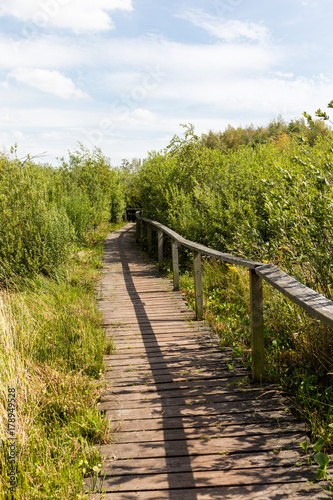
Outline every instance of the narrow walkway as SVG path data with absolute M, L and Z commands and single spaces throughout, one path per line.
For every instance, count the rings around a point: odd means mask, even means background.
M 129 224 L 120 230 L 110 234 L 106 241 L 104 276 L 101 285 L 100 296 L 107 336 L 113 338 L 117 348 L 117 353 L 105 357 L 107 369 L 105 375 L 109 385 L 98 408 L 104 411 L 114 427 L 119 427 L 114 444 L 102 446 L 101 451 L 107 458 L 104 464 L 104 498 L 113 500 L 148 499 L 198 500 L 215 499 L 275 499 L 328 498 L 317 487 L 307 484 L 307 480 L 315 478 L 315 469 L 308 467 L 295 467 L 296 462 L 304 461 L 304 454 L 298 443 L 306 440 L 305 425 L 296 423 L 288 409 L 289 401 L 284 399 L 272 388 L 246 384 L 247 372 L 240 361 L 233 361 L 229 350 L 220 351 L 216 339 L 202 322 L 195 322 L 181 293 L 172 291 L 172 283 L 159 275 L 154 265 L 144 258 L 133 244 L 134 224 Z M 97 494 L 93 498 L 103 498 Z

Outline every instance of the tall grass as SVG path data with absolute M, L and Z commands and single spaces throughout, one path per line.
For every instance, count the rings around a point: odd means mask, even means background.
M 0 295 L 0 480 L 0 499 L 57 499 L 65 500 L 82 498 L 85 490 L 83 484 L 85 476 L 90 475 L 95 484 L 101 467 L 101 457 L 94 445 L 110 441 L 110 431 L 106 422 L 95 406 L 101 389 L 98 381 L 103 369 L 104 334 L 94 295 L 95 284 L 101 269 L 102 242 L 110 228 L 105 225 L 87 235 L 89 242 L 76 249 L 71 258 L 52 278 L 38 275 L 33 278 L 16 280 L 16 286 L 9 290 L 3 289 Z M 6 458 L 8 452 L 7 429 L 7 402 L 8 388 L 16 388 L 16 430 L 18 439 L 17 462 L 17 491 L 12 497 L 9 488 L 8 465 Z

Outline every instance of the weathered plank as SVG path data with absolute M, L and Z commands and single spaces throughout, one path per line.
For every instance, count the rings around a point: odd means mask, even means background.
M 118 420 L 145 419 L 159 418 L 181 417 L 202 415 L 220 415 L 227 414 L 231 412 L 236 413 L 242 413 L 247 411 L 250 406 L 252 411 L 256 412 L 274 410 L 280 410 L 284 408 L 289 408 L 288 402 L 280 398 L 275 398 L 265 401 L 252 401 L 251 406 L 248 400 L 240 400 L 231 402 L 217 403 L 210 403 L 204 402 L 186 406 L 186 402 L 182 405 L 168 407 L 163 404 L 157 404 L 152 407 L 146 408 L 142 406 L 135 408 L 135 412 L 130 409 L 112 410 L 113 417 Z M 108 402 L 98 404 L 98 408 L 105 411 L 109 409 Z
M 269 450 L 269 451 L 276 450 L 299 448 L 299 443 L 306 439 L 306 434 L 303 432 L 295 432 L 290 434 L 270 435 L 246 436 L 223 438 L 213 438 L 209 440 L 187 439 L 183 438 L 179 440 L 166 440 L 158 442 L 145 441 L 130 443 L 115 443 L 111 445 L 104 445 L 100 448 L 103 454 L 113 454 L 118 460 L 123 459 L 140 458 L 144 456 L 151 458 L 158 457 L 173 456 L 186 456 L 212 454 L 220 455 L 243 452 L 253 452 Z M 234 467 L 237 468 L 237 463 L 234 461 Z
M 283 410 L 272 410 L 265 412 L 248 412 L 231 414 L 217 415 L 212 414 L 206 415 L 197 415 L 185 416 L 181 419 L 177 417 L 150 419 L 122 420 L 121 422 L 117 420 L 113 420 L 114 416 L 112 410 L 106 412 L 106 417 L 111 421 L 116 422 L 116 427 L 121 429 L 122 432 L 126 431 L 130 432 L 151 430 L 176 429 L 185 429 L 199 427 L 206 431 L 209 426 L 224 428 L 235 425 L 241 425 L 245 427 L 248 425 L 272 424 L 295 421 L 292 414 Z
M 104 398 L 100 404 L 102 409 L 112 410 L 140 408 L 157 408 L 161 402 L 164 409 L 175 406 L 179 409 L 183 406 L 189 406 L 204 405 L 208 406 L 212 405 L 233 402 L 250 401 L 257 395 L 250 392 L 238 393 L 226 395 L 217 392 L 210 394 L 205 394 L 196 396 L 192 395 L 186 397 L 182 394 L 178 396 L 169 397 L 163 393 L 162 395 L 156 394 L 155 399 L 145 396 L 140 399 L 135 400 L 131 399 L 118 401 L 114 401 L 114 397 L 110 400 Z M 219 409 L 223 412 L 222 408 Z M 263 408 L 264 404 L 261 405 Z
M 153 430 L 143 430 L 130 432 L 123 430 L 121 424 L 119 432 L 115 439 L 115 443 L 139 443 L 144 441 L 148 442 L 163 441 L 167 438 L 171 437 L 175 440 L 182 440 L 185 433 L 186 439 L 198 439 L 208 441 L 213 438 L 238 437 L 244 437 L 274 434 L 303 433 L 302 435 L 305 436 L 306 427 L 304 423 L 298 423 L 287 421 L 285 422 L 261 423 L 243 425 L 215 426 L 207 426 L 203 425 L 199 427 L 195 427 L 173 428 L 172 436 L 165 434 L 165 429 Z
M 117 398 L 115 401 L 115 395 L 114 390 L 106 391 L 102 394 L 101 399 L 103 401 L 112 401 L 117 404 L 123 401 L 144 400 L 142 399 L 148 400 L 151 402 L 165 398 L 175 398 L 184 397 L 185 393 L 187 398 L 191 398 L 199 396 L 208 397 L 216 395 L 221 398 L 225 398 L 225 400 L 232 400 L 239 397 L 243 394 L 247 400 L 248 398 L 252 399 L 254 398 L 261 399 L 270 398 L 279 393 L 274 389 L 268 391 L 258 388 L 249 386 L 241 387 L 220 387 L 221 383 L 221 378 L 218 385 L 195 387 L 187 387 L 185 392 L 183 388 L 178 387 L 174 387 L 164 390 L 159 387 L 159 390 L 148 393 L 140 390 L 133 391 L 133 387 L 131 393 L 117 394 Z
M 235 468 L 235 462 L 238 469 L 247 469 L 257 467 L 273 467 L 292 466 L 298 463 L 306 464 L 306 458 L 297 450 L 291 450 L 267 451 L 264 453 L 242 453 L 231 455 L 218 455 L 214 454 L 208 455 L 199 455 L 191 457 L 191 462 L 183 460 L 182 457 L 166 457 L 124 460 L 118 460 L 115 458 L 107 459 L 103 465 L 103 473 L 109 476 L 114 475 L 118 476 L 136 474 L 163 474 L 167 469 L 169 473 L 178 473 L 194 471 L 204 471 L 231 470 Z
M 171 489 L 178 489 L 212 487 L 248 485 L 258 484 L 291 483 L 307 482 L 315 476 L 315 467 L 274 467 L 268 468 L 264 467 L 260 468 L 247 469 L 245 474 L 238 469 L 228 470 L 196 471 L 167 474 L 148 474 L 125 476 L 107 476 L 104 481 L 103 486 L 107 492 L 138 491 L 138 492 Z
M 150 491 L 110 493 L 107 492 L 102 495 L 93 495 L 92 500 L 170 500 L 210 500 L 214 499 L 233 500 L 247 500 L 251 499 L 268 500 L 298 500 L 308 498 L 315 500 L 327 500 L 328 496 L 320 487 L 325 487 L 323 484 L 311 485 L 304 482 L 291 483 L 281 482 L 273 484 L 257 484 L 242 486 L 192 488 L 172 490 L 169 489 L 156 491 Z

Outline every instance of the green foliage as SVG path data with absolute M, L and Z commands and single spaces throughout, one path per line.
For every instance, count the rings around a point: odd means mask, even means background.
M 120 170 L 112 168 L 108 159 L 107 159 L 98 148 L 91 152 L 79 144 L 79 150 L 73 153 L 69 152 L 69 164 L 63 162 L 59 173 L 61 177 L 61 183 L 65 188 L 66 195 L 65 200 L 65 205 L 69 216 L 75 228 L 77 238 L 81 240 L 84 233 L 89 227 L 95 227 L 105 220 L 111 220 L 115 222 L 121 220 L 125 207 L 125 197 Z
M 269 260 L 295 275 L 300 280 L 328 296 L 332 297 L 333 276 L 331 242 L 333 238 L 333 194 L 332 185 L 333 145 L 332 134 L 326 129 L 322 134 L 320 119 L 307 128 L 304 121 L 295 121 L 287 125 L 280 119 L 271 123 L 268 128 L 270 141 L 248 145 L 240 145 L 226 149 L 206 147 L 203 139 L 196 136 L 192 124 L 185 131 L 184 138 L 175 136 L 164 152 L 150 154 L 133 174 L 137 204 L 143 207 L 146 216 L 166 224 L 187 238 L 220 250 L 259 260 Z M 297 133 L 320 127 L 314 144 L 306 137 L 300 141 Z M 294 131 L 288 134 L 288 127 Z
M 28 162 L 22 165 L 17 161 L 11 161 L 3 154 L 0 158 L 0 234 L 1 238 L 0 251 L 0 280 L 15 274 L 28 275 L 37 272 L 42 272 L 48 274 L 64 261 L 69 254 L 73 237 L 73 230 L 65 210 L 48 201 L 47 185 L 48 179 L 42 168 Z
M 0 158 L 0 281 L 4 282 L 16 275 L 31 276 L 40 272 L 46 275 L 50 275 L 67 260 L 73 247 L 73 242 L 84 242 L 86 233 L 103 222 L 111 220 L 120 222 L 125 206 L 125 196 L 121 171 L 112 168 L 107 158 L 98 150 L 91 152 L 80 147 L 78 151 L 69 154 L 69 164 L 64 163 L 57 169 L 44 165 L 37 165 L 28 160 L 23 164 L 16 159 L 12 159 L 2 154 Z
M 312 146 L 320 135 L 332 136 L 330 128 L 320 121 L 320 119 L 328 120 L 327 114 L 319 110 L 315 113 L 319 120 L 314 119 L 306 113 L 304 113 L 304 118 L 292 120 L 287 124 L 281 116 L 271 121 L 268 126 L 255 128 L 252 124 L 246 128 L 240 127 L 235 128 L 230 125 L 226 128 L 224 132 L 213 132 L 211 129 L 208 134 L 203 134 L 201 138 L 202 144 L 211 149 L 218 149 L 224 153 L 231 149 L 237 149 L 241 146 L 247 145 L 253 147 L 257 145 L 272 142 L 278 143 L 294 139 L 300 136 L 309 142 Z
M 327 471 L 327 467 L 330 462 L 330 457 L 325 453 L 321 452 L 321 450 L 325 444 L 325 440 L 321 437 L 313 446 L 312 450 L 314 454 L 313 457 L 314 462 L 318 465 L 316 476 L 317 481 L 325 481 L 327 484 L 324 486 L 323 491 L 333 493 L 333 477 L 328 475 Z M 299 444 L 305 451 L 308 465 L 312 465 L 312 456 L 307 453 L 311 442 L 307 441 Z

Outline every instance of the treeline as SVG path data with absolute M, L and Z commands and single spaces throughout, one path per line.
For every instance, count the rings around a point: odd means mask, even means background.
M 288 124 L 280 115 L 277 119 L 273 119 L 266 127 L 261 126 L 255 127 L 251 125 L 247 127 L 233 127 L 229 125 L 224 132 L 213 132 L 211 129 L 208 134 L 203 134 L 201 138 L 202 144 L 211 149 L 218 149 L 225 152 L 230 149 L 236 149 L 242 145 L 249 145 L 253 147 L 257 145 L 269 142 L 282 143 L 291 138 L 301 137 L 306 140 L 308 144 L 313 145 L 319 136 L 331 137 L 331 131 L 324 121 L 318 118 L 312 121 L 310 127 L 308 122 L 303 118 L 291 120 Z
M 125 204 L 124 194 L 121 188 L 121 175 L 118 169 L 112 169 L 108 159 L 98 150 L 90 152 L 81 147 L 78 151 L 70 154 L 68 164 L 63 160 L 58 169 L 47 165 L 40 165 L 28 160 L 23 163 L 19 160 L 2 154 L 0 160 L 0 279 L 3 283 L 9 278 L 18 275 L 27 277 L 39 271 L 49 276 L 61 264 L 65 262 L 70 254 L 73 243 L 82 241 L 86 232 L 97 226 L 103 221 L 111 220 L 116 221 L 121 218 Z

